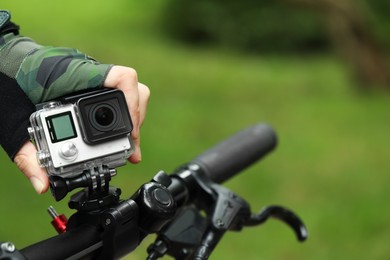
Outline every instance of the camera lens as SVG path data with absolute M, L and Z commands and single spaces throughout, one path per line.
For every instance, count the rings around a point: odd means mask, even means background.
M 97 123 L 103 126 L 106 126 L 111 125 L 115 118 L 114 113 L 111 108 L 110 108 L 107 106 L 101 106 L 96 109 L 95 114 L 94 116 Z
M 76 106 L 77 117 L 80 126 L 83 139 L 87 144 L 92 145 L 99 144 L 113 140 L 118 140 L 125 137 L 128 139 L 128 135 L 131 133 L 132 125 L 130 115 L 127 106 L 125 97 L 122 91 L 111 89 L 102 89 L 82 97 L 77 101 Z
M 118 113 L 116 109 L 112 105 L 107 103 L 102 103 L 104 104 L 98 104 L 92 107 L 90 111 L 89 121 L 94 128 L 99 131 L 105 132 L 113 130 L 116 126 L 118 122 Z

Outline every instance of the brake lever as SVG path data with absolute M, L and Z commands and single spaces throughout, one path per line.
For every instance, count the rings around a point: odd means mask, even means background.
M 254 226 L 262 224 L 271 217 L 279 219 L 291 227 L 294 231 L 299 241 L 305 241 L 308 233 L 304 224 L 296 214 L 289 210 L 279 206 L 271 206 L 267 207 L 257 214 L 251 214 L 250 206 L 247 201 L 242 198 L 228 189 L 211 181 L 198 172 L 194 172 L 190 175 L 196 182 L 194 190 L 196 190 L 196 196 L 191 199 L 190 207 L 184 207 L 180 214 L 176 215 L 172 222 L 159 232 L 156 241 L 148 249 L 148 260 L 157 259 L 167 254 L 178 259 L 194 259 L 198 260 L 207 259 L 215 248 L 223 236 L 228 231 L 239 231 L 246 226 Z
M 291 228 L 292 228 L 299 242 L 305 241 L 308 237 L 308 232 L 306 227 L 301 219 L 292 211 L 280 206 L 268 206 L 261 211 L 257 214 L 252 214 L 250 218 L 244 223 L 244 226 L 254 226 L 262 224 L 267 221 L 270 217 L 275 218 L 280 220 L 286 224 Z
M 231 230 L 237 231 L 241 230 L 246 219 L 250 218 L 251 213 L 249 204 L 239 196 L 228 189 L 211 181 L 198 172 L 191 175 L 196 181 L 197 187 L 197 195 L 193 200 L 190 207 L 183 208 L 183 211 L 174 218 L 171 223 L 160 232 L 155 242 L 148 249 L 148 260 L 159 258 L 166 254 L 176 257 L 178 259 L 194 259 L 199 260 L 208 258 L 226 231 Z M 160 173 L 154 180 L 161 179 L 162 175 Z M 205 216 L 200 213 L 204 210 Z

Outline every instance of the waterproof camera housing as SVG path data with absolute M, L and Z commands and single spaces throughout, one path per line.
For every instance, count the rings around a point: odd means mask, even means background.
M 41 167 L 45 167 L 49 175 L 57 175 L 63 177 L 71 177 L 79 175 L 85 170 L 104 165 L 112 169 L 124 165 L 134 150 L 134 146 L 131 138 L 132 124 L 129 112 L 123 92 L 115 89 L 99 89 L 91 92 L 65 97 L 55 101 L 42 104 L 37 107 L 37 111 L 30 116 L 31 126 L 28 130 L 38 150 L 37 155 L 38 161 Z

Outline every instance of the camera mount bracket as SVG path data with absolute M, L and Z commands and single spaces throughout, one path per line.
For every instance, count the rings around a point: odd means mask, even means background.
M 92 210 L 100 208 L 110 204 L 118 202 L 121 191 L 119 188 L 111 187 L 109 185 L 111 178 L 116 175 L 116 170 L 100 164 L 100 166 L 91 168 L 83 171 L 83 173 L 75 177 L 69 178 L 62 177 L 57 175 L 53 175 L 49 177 L 50 183 L 50 187 L 52 194 L 56 201 L 60 201 L 71 191 L 77 188 L 84 188 L 84 189 L 74 194 L 69 201 L 69 207 L 73 209 L 82 210 Z
M 83 211 L 92 211 L 103 208 L 110 205 L 115 205 L 120 201 L 121 190 L 118 188 L 110 186 L 108 192 L 102 193 L 96 193 L 91 196 L 88 189 L 82 190 L 72 195 L 68 203 L 69 208 Z

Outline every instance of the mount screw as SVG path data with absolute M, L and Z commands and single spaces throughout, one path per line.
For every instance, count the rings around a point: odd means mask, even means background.
M 15 245 L 12 243 L 10 242 L 6 242 L 1 244 L 1 249 L 8 253 L 13 253 L 15 250 Z

